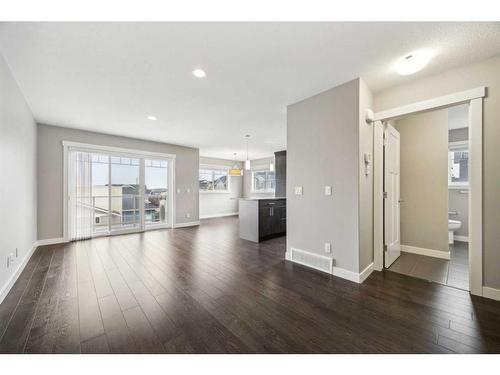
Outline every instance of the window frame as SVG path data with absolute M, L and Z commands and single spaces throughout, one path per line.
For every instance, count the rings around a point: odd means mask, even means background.
M 469 141 L 457 141 L 453 142 L 449 142 L 448 147 L 448 189 L 468 189 L 470 182 L 470 165 L 468 165 L 467 171 L 468 176 L 467 177 L 467 182 L 452 182 L 451 163 L 451 152 L 458 151 L 465 151 L 470 152 L 469 145 Z
M 227 166 L 217 165 L 200 164 L 198 172 L 198 188 L 200 194 L 227 194 L 231 193 L 231 180 L 229 175 L 229 171 L 230 167 Z M 227 188 L 224 190 L 217 190 L 211 189 L 207 190 L 199 188 L 199 181 L 200 183 L 199 176 L 201 170 L 210 170 L 212 175 L 212 182 L 214 179 L 214 172 L 224 172 L 227 177 Z
M 276 172 L 272 170 L 271 172 L 269 168 L 256 168 L 251 171 L 251 190 L 253 194 L 264 194 L 275 193 L 276 183 Z M 255 173 L 259 173 L 257 172 L 265 172 L 266 176 L 265 181 L 266 189 L 258 190 L 255 189 Z M 273 189 L 269 189 L 267 188 L 269 179 L 268 178 L 268 177 L 270 173 L 274 173 L 274 187 Z

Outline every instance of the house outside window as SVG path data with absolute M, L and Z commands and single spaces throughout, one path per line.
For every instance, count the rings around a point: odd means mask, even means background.
M 452 187 L 467 187 L 469 184 L 469 176 L 468 171 L 469 153 L 468 146 L 467 142 L 451 142 L 449 145 L 449 150 L 448 154 L 449 158 L 449 162 L 448 185 Z
M 228 169 L 224 168 L 220 168 L 207 166 L 201 166 L 199 172 L 199 188 L 200 192 L 229 193 L 229 178 Z
M 275 190 L 275 173 L 268 170 L 256 170 L 252 172 L 252 192 L 257 193 L 273 193 Z

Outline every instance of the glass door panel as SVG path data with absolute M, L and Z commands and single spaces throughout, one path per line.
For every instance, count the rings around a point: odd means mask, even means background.
M 120 156 L 111 156 L 111 177 L 110 200 L 111 211 L 110 228 L 112 232 L 114 231 L 140 229 L 141 227 L 140 187 L 140 159 Z
M 93 153 L 92 152 L 91 157 L 92 162 L 91 167 L 91 176 L 92 184 L 91 188 L 92 194 L 92 215 L 93 229 L 92 231 L 94 235 L 105 234 L 109 233 L 109 219 L 110 215 L 109 206 L 109 155 Z
M 145 159 L 144 164 L 145 168 L 144 173 L 144 215 L 145 225 L 148 226 L 164 224 L 168 224 L 168 214 L 169 210 L 168 205 L 168 182 L 169 170 L 168 161 L 162 160 L 157 160 Z

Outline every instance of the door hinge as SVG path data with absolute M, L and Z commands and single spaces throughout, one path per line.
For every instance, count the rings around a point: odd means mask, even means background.
M 388 196 L 387 192 L 383 192 L 383 197 L 385 200 Z

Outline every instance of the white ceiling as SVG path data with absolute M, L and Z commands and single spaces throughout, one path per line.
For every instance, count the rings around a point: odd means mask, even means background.
M 38 122 L 198 147 L 202 156 L 232 158 L 235 151 L 243 160 L 245 152 L 244 134 L 251 133 L 250 154 L 251 159 L 268 156 L 286 147 L 286 106 L 361 75 L 374 91 L 495 55 L 500 54 L 500 23 L 441 23 L 6 23 L 0 24 L 0 50 L 11 68 Z M 400 76 L 392 71 L 393 62 L 406 53 L 423 48 L 433 48 L 437 55 L 424 70 L 412 76 Z M 203 68 L 208 76 L 203 79 L 194 78 L 190 72 L 196 68 Z M 146 120 L 147 115 L 157 116 L 157 121 Z

